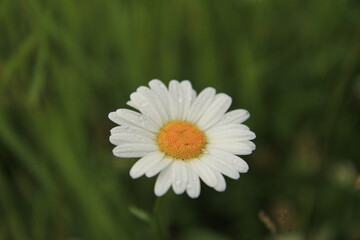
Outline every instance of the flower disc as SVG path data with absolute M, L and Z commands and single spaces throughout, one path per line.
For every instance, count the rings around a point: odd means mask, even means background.
M 184 121 L 173 121 L 166 124 L 159 132 L 157 138 L 157 142 L 161 150 L 166 154 L 174 158 L 184 160 L 194 158 L 199 156 L 203 151 L 206 144 L 206 138 L 203 132 L 199 128 L 192 124 L 188 122 Z

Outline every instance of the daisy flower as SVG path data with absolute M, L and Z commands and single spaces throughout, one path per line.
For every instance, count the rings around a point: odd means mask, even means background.
M 130 95 L 130 100 L 127 104 L 137 110 L 119 109 L 109 114 L 109 119 L 119 125 L 111 130 L 110 142 L 117 146 L 112 150 L 115 156 L 123 158 L 141 158 L 131 167 L 130 174 L 131 178 L 138 178 L 144 175 L 150 178 L 158 174 L 154 189 L 156 196 L 161 196 L 167 192 L 171 186 L 176 195 L 186 192 L 192 198 L 197 198 L 200 194 L 200 179 L 209 186 L 220 192 L 226 190 L 226 184 L 224 176 L 234 179 L 238 179 L 240 174 L 248 171 L 248 164 L 237 155 L 250 155 L 255 148 L 255 144 L 249 140 L 255 139 L 255 134 L 246 126 L 242 123 L 250 117 L 248 111 L 240 109 L 227 112 L 232 102 L 232 98 L 222 92 L 217 94 L 214 88 L 208 87 L 198 94 L 194 91 L 190 82 L 186 80 L 181 82 L 174 80 L 170 81 L 168 89 L 159 79 L 149 81 L 149 87 L 142 86 Z

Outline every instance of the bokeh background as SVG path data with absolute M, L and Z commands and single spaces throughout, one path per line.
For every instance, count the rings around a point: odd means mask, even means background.
M 125 106 L 130 94 L 155 77 L 167 82 L 172 79 L 190 79 L 198 92 L 209 85 L 234 97 L 232 109 L 244 108 L 250 111 L 252 117 L 246 122 L 257 135 L 257 150 L 250 156 L 245 157 L 251 169 L 237 181 L 227 179 L 228 189 L 221 194 L 204 185 L 199 199 L 193 200 L 185 195 L 177 196 L 170 190 L 162 199 L 157 209 L 160 225 L 168 239 L 211 240 L 242 239 L 288 239 L 303 240 L 360 239 L 360 38 L 360 2 L 356 0 L 232 0 L 224 1 L 202 0 L 105 0 L 101 1 L 89 0 L 0 0 L 0 239 L 8 240 L 58 240 L 156 239 L 152 212 L 156 198 L 153 192 L 155 178 L 131 180 L 128 173 L 135 159 L 120 159 L 113 156 L 111 151 L 113 147 L 108 141 L 110 129 L 115 126 L 107 117 L 109 112 Z

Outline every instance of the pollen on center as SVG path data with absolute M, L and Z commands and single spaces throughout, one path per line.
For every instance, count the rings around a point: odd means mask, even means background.
M 197 157 L 202 153 L 206 144 L 206 138 L 204 133 L 199 128 L 192 124 L 188 122 L 184 121 L 172 121 L 164 125 L 160 130 L 157 136 L 157 142 L 161 150 L 166 154 L 174 158 L 179 159 L 185 160 Z

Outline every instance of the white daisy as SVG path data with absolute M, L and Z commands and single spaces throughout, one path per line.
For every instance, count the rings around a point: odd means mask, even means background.
M 227 112 L 233 100 L 228 95 L 221 93 L 217 94 L 214 88 L 206 88 L 197 95 L 190 82 L 186 80 L 181 82 L 174 80 L 170 81 L 168 89 L 160 80 L 151 80 L 148 87 L 141 86 L 131 96 L 128 105 L 138 110 L 139 112 L 126 109 L 120 109 L 109 114 L 109 118 L 120 126 L 114 127 L 111 131 L 110 142 L 117 146 L 112 150 L 115 156 L 123 158 L 142 158 L 133 165 L 130 171 L 130 177 L 137 178 L 143 176 L 152 177 L 160 173 L 155 183 L 155 195 L 160 196 L 166 193 L 171 186 L 176 194 L 181 194 L 185 192 L 192 198 L 198 197 L 200 193 L 200 179 L 209 186 L 218 191 L 223 191 L 227 188 L 223 175 L 236 180 L 240 177 L 239 173 L 244 173 L 248 171 L 248 164 L 236 155 L 249 155 L 255 148 L 255 144 L 249 140 L 255 139 L 255 134 L 246 126 L 242 124 L 249 116 L 248 111 L 241 109 Z

